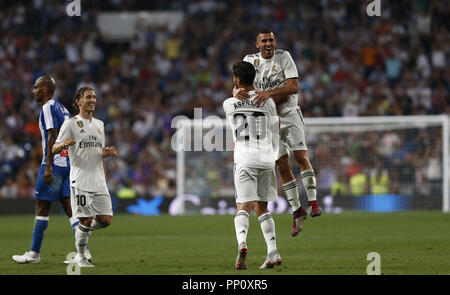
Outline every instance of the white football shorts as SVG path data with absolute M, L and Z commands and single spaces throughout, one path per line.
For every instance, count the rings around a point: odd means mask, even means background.
M 87 192 L 71 186 L 71 203 L 72 213 L 74 217 L 81 218 L 94 217 L 98 215 L 113 215 L 111 198 L 108 192 Z
M 307 150 L 306 141 L 306 130 L 304 121 L 302 113 L 299 107 L 295 107 L 291 112 L 280 116 L 280 133 L 279 158 L 282 156 L 287 154 L 289 156 L 289 151 L 303 150 Z
M 277 181 L 275 172 L 275 168 L 265 169 L 255 168 L 251 168 L 234 164 L 234 182 L 236 203 L 243 203 L 255 201 L 264 202 L 273 201 L 278 198 L 277 189 Z

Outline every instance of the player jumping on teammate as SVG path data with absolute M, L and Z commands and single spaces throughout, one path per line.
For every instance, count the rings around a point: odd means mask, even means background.
M 289 152 L 292 151 L 301 171 L 301 179 L 307 195 L 311 218 L 321 216 L 321 210 L 318 205 L 317 196 L 316 179 L 315 174 L 308 157 L 307 151 L 304 119 L 298 103 L 298 73 L 296 65 L 288 51 L 276 49 L 277 42 L 274 33 L 270 30 L 264 29 L 258 32 L 255 45 L 259 49 L 259 53 L 246 55 L 243 60 L 249 62 L 256 68 L 256 75 L 254 84 L 257 94 L 254 100 L 255 103 L 264 105 L 269 98 L 273 99 L 277 104 L 287 96 L 288 100 L 277 105 L 280 118 L 280 151 L 276 165 L 280 174 L 283 190 L 293 211 L 293 223 L 291 235 L 296 237 L 303 227 L 302 223 L 307 217 L 306 211 L 300 204 L 297 182 L 292 172 L 289 160 Z M 233 96 L 242 100 L 249 99 L 248 91 L 242 88 L 233 89 Z

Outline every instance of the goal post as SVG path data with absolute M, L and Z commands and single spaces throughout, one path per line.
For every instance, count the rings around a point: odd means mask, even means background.
M 441 210 L 446 213 L 450 211 L 449 186 L 449 118 L 445 114 L 434 116 L 394 116 L 305 118 L 308 152 L 311 163 L 316 173 L 318 188 L 318 199 L 325 212 L 340 212 L 344 210 L 356 210 L 382 212 L 406 210 Z M 177 194 L 178 214 L 208 214 L 230 212 L 234 206 L 233 167 L 233 146 L 231 128 L 225 119 L 214 116 L 201 119 L 190 119 L 184 118 L 171 125 L 176 131 L 172 139 L 172 146 L 177 152 Z M 289 211 L 278 176 L 280 200 L 268 206 L 279 213 Z M 299 180 L 299 191 L 302 205 L 307 203 L 306 195 Z M 300 171 L 291 155 L 290 159 L 293 172 L 298 179 Z
M 388 131 L 399 134 L 403 133 L 412 137 L 419 131 L 427 132 L 431 138 L 431 144 L 436 144 L 441 146 L 429 146 L 428 148 L 440 151 L 439 159 L 441 170 L 440 184 L 433 183 L 434 188 L 438 185 L 441 187 L 441 194 L 440 198 L 442 211 L 448 213 L 450 209 L 449 188 L 449 141 L 450 139 L 449 126 L 450 121 L 448 115 L 437 115 L 433 116 L 425 115 L 419 116 L 385 116 L 351 117 L 339 117 L 309 118 L 305 119 L 308 133 L 318 136 L 335 132 L 350 133 L 360 133 L 361 137 L 373 135 L 380 135 L 378 142 L 381 146 L 382 133 Z M 413 157 L 428 156 L 426 155 L 412 152 Z M 418 144 L 417 140 L 412 138 L 413 144 Z M 369 154 L 364 156 L 369 158 L 374 156 Z M 424 209 L 430 208 L 425 205 Z M 419 207 L 410 209 L 421 209 Z M 411 183 L 416 181 L 411 179 Z M 425 195 L 420 197 L 426 197 Z

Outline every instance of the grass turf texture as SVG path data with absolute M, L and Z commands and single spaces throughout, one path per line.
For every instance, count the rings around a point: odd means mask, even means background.
M 249 250 L 246 272 L 233 269 L 238 247 L 234 230 L 233 215 L 199 216 L 162 216 L 146 217 L 121 214 L 113 217 L 112 225 L 108 228 L 96 231 L 90 236 L 89 245 L 95 268 L 81 269 L 82 274 L 122 275 L 146 274 L 171 275 L 234 275 L 238 274 L 313 275 L 365 275 L 368 263 L 366 257 L 369 252 L 378 252 L 381 257 L 381 272 L 386 275 L 417 274 L 450 274 L 450 214 L 424 212 L 374 213 L 352 212 L 337 215 L 325 214 L 318 218 L 308 218 L 305 223 L 304 231 L 294 238 L 290 236 L 291 216 L 287 214 L 273 215 L 276 224 L 277 242 L 283 265 L 274 269 L 258 270 L 266 255 L 266 246 L 256 217 L 252 214 L 247 242 Z M 30 248 L 34 216 L 0 216 L 0 274 L 20 275 L 39 274 L 66 275 L 66 266 L 61 264 L 69 252 L 75 251 L 74 240 L 67 218 L 61 215 L 53 215 L 50 220 L 41 251 L 41 264 L 18 265 L 10 258 L 16 254 L 22 254 Z

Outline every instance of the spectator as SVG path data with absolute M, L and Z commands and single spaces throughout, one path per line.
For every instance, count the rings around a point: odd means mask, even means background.
M 19 189 L 17 185 L 15 184 L 14 180 L 10 177 L 9 176 L 6 180 L 6 182 L 0 189 L 0 198 L 7 199 L 17 199 L 19 196 Z

